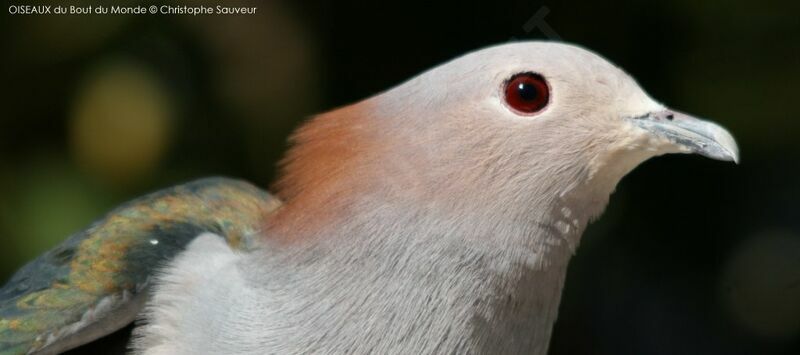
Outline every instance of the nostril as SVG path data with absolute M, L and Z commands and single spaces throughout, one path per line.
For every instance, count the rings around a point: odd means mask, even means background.
M 672 121 L 674 119 L 674 115 L 671 113 L 669 114 L 667 114 L 666 117 L 667 120 Z

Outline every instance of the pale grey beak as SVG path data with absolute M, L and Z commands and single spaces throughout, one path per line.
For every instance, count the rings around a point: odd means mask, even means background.
M 739 153 L 737 145 L 731 134 L 724 128 L 712 122 L 702 120 L 680 112 L 669 110 L 664 110 L 635 117 L 631 119 L 634 124 L 658 136 L 666 138 L 675 144 L 691 152 L 699 154 L 710 158 L 738 163 L 739 159 Z

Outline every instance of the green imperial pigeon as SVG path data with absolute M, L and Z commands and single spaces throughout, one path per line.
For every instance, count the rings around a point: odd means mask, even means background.
M 131 352 L 141 354 L 546 354 L 568 264 L 588 222 L 599 216 L 620 179 L 644 160 L 667 153 L 695 153 L 719 160 L 738 161 L 738 149 L 732 136 L 722 127 L 670 109 L 649 97 L 630 76 L 595 53 L 569 44 L 521 41 L 478 50 L 436 67 L 372 98 L 317 116 L 298 129 L 282 164 L 282 173 L 270 194 L 242 181 L 220 178 L 199 180 L 148 195 L 123 205 L 20 269 L 0 291 L 0 354 L 54 354 L 91 342 L 136 320 Z

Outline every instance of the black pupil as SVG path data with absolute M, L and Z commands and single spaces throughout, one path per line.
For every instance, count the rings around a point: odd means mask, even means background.
M 519 83 L 517 90 L 519 96 L 522 100 L 527 101 L 533 101 L 537 99 L 539 93 L 538 92 L 535 85 L 524 83 Z

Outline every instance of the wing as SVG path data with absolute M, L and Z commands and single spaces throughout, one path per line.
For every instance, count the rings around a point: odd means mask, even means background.
M 223 236 L 232 248 L 245 251 L 254 247 L 254 237 L 264 216 L 278 207 L 281 203 L 269 194 L 246 182 L 224 178 L 210 178 L 196 181 L 150 194 L 120 206 L 84 230 L 73 235 L 64 242 L 21 268 L 0 290 L 0 354 L 59 353 L 89 342 L 123 327 L 133 321 L 145 302 L 150 281 L 163 265 L 183 250 L 189 242 L 204 231 Z

